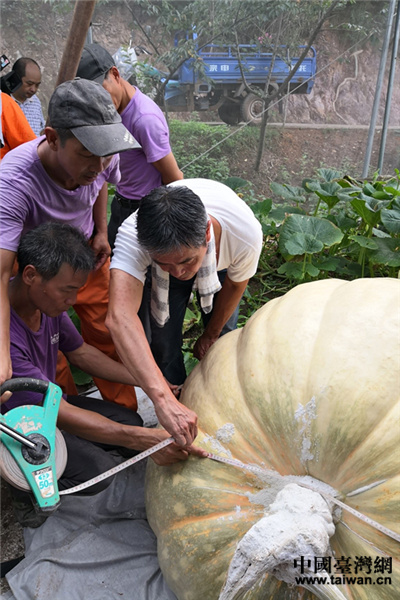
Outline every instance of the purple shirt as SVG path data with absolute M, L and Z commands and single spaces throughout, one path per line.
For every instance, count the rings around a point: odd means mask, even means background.
M 121 114 L 122 122 L 143 148 L 124 151 L 120 156 L 121 181 L 117 186 L 117 191 L 126 198 L 133 200 L 140 199 L 152 190 L 162 184 L 161 174 L 151 163 L 158 161 L 168 155 L 171 151 L 168 126 L 161 110 L 152 99 L 142 93 L 139 89 L 135 88 L 136 92 L 125 109 Z
M 37 332 L 32 331 L 11 307 L 10 322 L 10 349 L 12 365 L 12 377 L 30 377 L 55 382 L 58 349 L 64 352 L 70 352 L 75 350 L 83 344 L 83 339 L 68 316 L 65 312 L 57 317 L 52 317 L 42 314 L 41 326 Z M 14 393 L 8 401 L 2 405 L 2 413 L 14 407 L 29 404 L 37 404 L 42 401 L 43 395 L 37 393 L 24 391 Z
M 118 154 L 114 156 L 110 164 L 97 178 L 91 185 L 81 186 L 74 190 L 66 190 L 55 183 L 46 172 L 38 156 L 37 147 L 46 137 L 42 137 L 21 145 L 8 153 L 1 162 L 0 167 L 0 248 L 16 252 L 21 235 L 44 222 L 52 221 L 68 223 L 79 228 L 89 239 L 92 234 L 94 225 L 93 214 L 93 206 L 100 190 L 105 182 L 117 183 L 120 178 Z

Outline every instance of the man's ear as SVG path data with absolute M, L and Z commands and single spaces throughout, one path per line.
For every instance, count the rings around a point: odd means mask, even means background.
M 39 277 L 41 277 L 38 272 L 36 268 L 32 265 L 27 265 L 24 269 L 22 273 L 22 279 L 25 285 L 30 286 Z
M 50 148 L 54 151 L 57 151 L 58 148 L 60 143 L 59 138 L 57 132 L 54 128 L 47 126 L 49 127 L 45 127 L 44 134 L 48 143 Z
M 207 245 L 211 238 L 211 220 L 209 219 L 207 223 L 206 234 L 206 244 L 207 242 Z

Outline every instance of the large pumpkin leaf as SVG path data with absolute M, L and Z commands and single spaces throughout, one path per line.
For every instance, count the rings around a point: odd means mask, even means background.
M 279 223 L 283 222 L 286 217 L 290 214 L 300 214 L 304 215 L 306 214 L 304 210 L 298 207 L 289 206 L 285 205 L 283 206 L 278 206 L 272 209 L 269 213 L 269 220 L 274 222 Z
M 287 241 L 285 245 L 287 252 L 291 255 L 296 256 L 294 255 L 313 254 L 319 252 L 323 249 L 324 245 L 321 241 L 317 239 L 312 235 L 308 233 L 304 233 L 298 232 L 291 236 Z
M 287 217 L 282 225 L 279 240 L 279 250 L 284 255 L 291 254 L 289 248 L 298 243 L 299 239 L 298 235 L 299 233 L 307 237 L 307 245 L 311 247 L 311 238 L 321 244 L 320 249 L 324 246 L 329 247 L 336 243 L 340 243 L 344 235 L 339 228 L 329 221 L 321 218 L 294 214 Z
M 384 265 L 392 267 L 400 267 L 400 241 L 392 238 L 375 238 L 378 245 L 378 249 L 371 252 L 370 259 L 375 263 Z
M 334 181 L 333 182 L 323 183 L 319 185 L 319 187 L 314 189 L 314 191 L 318 196 L 322 200 L 327 204 L 329 209 L 331 209 L 340 201 L 340 197 L 337 195 L 342 189 L 340 185 Z
M 373 228 L 373 235 L 380 238 L 390 238 L 391 236 L 390 234 L 385 231 L 382 230 L 377 228 Z
M 350 235 L 349 238 L 350 239 L 357 243 L 361 247 L 374 250 L 378 248 L 378 246 L 377 242 L 373 239 L 365 236 L 357 235 Z
M 400 189 L 392 187 L 393 186 L 386 186 L 384 189 L 386 193 L 391 194 L 391 195 L 396 197 L 400 196 Z
M 279 184 L 273 181 L 270 186 L 272 191 L 278 196 L 282 198 L 286 201 L 296 202 L 297 203 L 305 201 L 304 189 L 302 187 L 287 185 L 289 184 Z
M 330 168 L 318 168 L 317 171 L 318 175 L 327 182 L 332 182 L 330 181 L 336 180 L 342 177 L 342 173 L 334 169 Z
M 361 194 L 362 198 L 360 197 L 354 198 L 350 201 L 351 205 L 357 214 L 362 218 L 364 222 L 371 226 L 376 226 L 380 222 L 381 218 L 380 211 L 381 207 L 379 202 Z
M 286 262 L 279 267 L 277 271 L 279 274 L 286 275 L 291 278 L 301 280 L 304 278 L 304 274 L 303 265 L 297 262 Z
M 336 271 L 339 267 L 341 261 L 340 258 L 339 258 L 332 256 L 326 256 L 328 257 L 323 257 L 323 258 L 314 262 L 314 266 L 318 268 L 319 270 L 328 271 L 332 271 L 332 272 Z
M 250 205 L 250 207 L 255 215 L 259 218 L 262 217 L 266 217 L 270 213 L 272 206 L 272 199 L 268 198 L 267 199 L 255 203 Z
M 394 209 L 390 210 L 381 210 L 381 219 L 384 226 L 386 227 L 387 231 L 393 234 L 400 234 L 400 208 L 395 207 Z
M 347 231 L 356 226 L 356 219 L 350 218 L 343 210 L 334 215 L 328 215 L 327 217 L 330 221 L 336 225 L 343 231 Z
M 246 180 L 242 178 L 234 176 L 226 178 L 223 183 L 229 187 L 234 191 L 236 192 L 238 189 L 243 188 L 249 186 L 249 181 Z

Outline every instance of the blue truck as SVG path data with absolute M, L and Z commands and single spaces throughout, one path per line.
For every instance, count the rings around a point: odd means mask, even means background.
M 195 59 L 186 60 L 165 86 L 164 100 L 165 108 L 171 112 L 217 110 L 221 120 L 231 125 L 235 125 L 241 121 L 257 124 L 261 123 L 263 106 L 259 96 L 246 90 L 241 74 L 238 56 L 238 48 L 245 78 L 248 83 L 263 90 L 272 67 L 270 82 L 270 90 L 277 89 L 284 81 L 290 71 L 297 62 L 298 58 L 289 57 L 285 59 L 281 56 L 287 52 L 286 47 L 280 47 L 276 56 L 270 52 L 264 52 L 259 46 L 242 44 L 238 46 L 209 44 L 198 51 L 198 55 L 204 66 L 205 76 L 201 76 L 195 66 Z M 309 53 L 303 60 L 288 86 L 291 93 L 302 94 L 309 94 L 313 88 L 316 71 L 316 49 L 311 47 Z M 304 47 L 299 46 L 299 57 Z

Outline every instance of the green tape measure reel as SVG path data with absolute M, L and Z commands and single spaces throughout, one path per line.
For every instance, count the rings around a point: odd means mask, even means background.
M 43 405 L 26 405 L 17 407 L 0 416 L 0 475 L 13 486 L 19 489 L 27 491 L 31 490 L 40 509 L 46 511 L 53 511 L 59 503 L 59 495 L 57 481 L 61 476 L 65 468 L 67 460 L 67 450 L 63 436 L 56 426 L 58 411 L 62 393 L 59 387 L 49 382 L 31 378 L 16 378 L 4 382 L 0 388 L 0 396 L 6 391 L 16 392 L 23 391 L 31 391 L 44 394 Z

